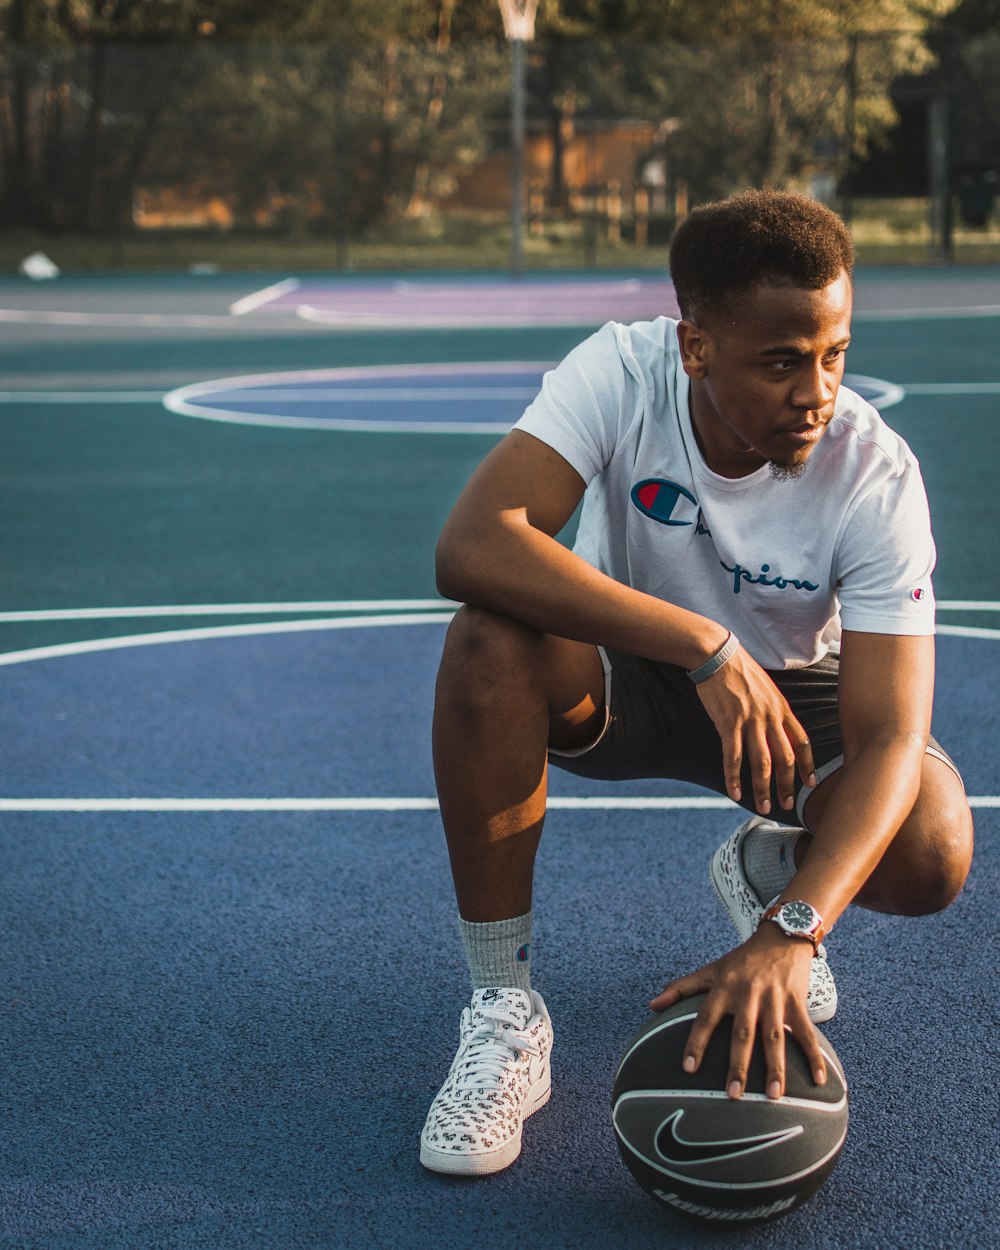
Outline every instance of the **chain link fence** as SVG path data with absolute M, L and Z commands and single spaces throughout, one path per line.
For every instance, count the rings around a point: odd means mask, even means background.
M 483 239 L 508 247 L 512 220 L 511 48 L 505 43 L 434 45 L 225 45 L 201 43 L 150 47 L 106 44 L 56 50 L 0 45 L 0 233 L 32 229 L 56 239 L 74 234 L 126 244 L 141 237 L 188 234 L 256 239 L 271 246 L 307 239 L 324 244 L 330 266 L 360 266 L 377 240 L 453 241 L 472 266 L 490 261 Z M 824 41 L 682 44 L 564 42 L 527 45 L 521 215 L 529 263 L 593 264 L 609 254 L 638 263 L 651 248 L 661 257 L 675 222 L 696 203 L 752 184 L 805 189 L 834 205 L 853 224 L 860 243 L 911 244 L 928 257 L 950 259 L 957 243 L 1000 242 L 995 198 L 1000 173 L 1000 33 L 931 47 L 906 34 Z

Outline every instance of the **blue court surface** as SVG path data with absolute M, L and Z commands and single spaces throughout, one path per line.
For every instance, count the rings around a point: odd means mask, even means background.
M 417 1162 L 418 1131 L 453 1053 L 467 984 L 430 766 L 429 722 L 436 665 L 451 607 L 433 591 L 433 539 L 468 473 L 529 400 L 544 368 L 607 316 L 628 315 L 636 299 L 670 298 L 632 278 L 572 284 L 579 320 L 570 324 L 559 282 L 506 291 L 490 325 L 481 291 L 462 326 L 448 322 L 477 283 L 214 278 L 69 279 L 42 286 L 0 281 L 5 379 L 0 401 L 4 594 L 0 616 L 0 857 L 6 889 L 0 927 L 4 1130 L 0 1147 L 0 1246 L 39 1250 L 278 1250 L 521 1244 L 558 1248 L 979 1248 L 995 1245 L 999 970 L 992 941 L 1000 879 L 998 712 L 1000 573 L 997 510 L 1000 272 L 861 272 L 850 372 L 921 456 L 936 524 L 941 610 L 935 732 L 960 766 L 976 810 L 977 854 L 966 892 L 946 914 L 911 921 L 851 910 L 827 943 L 842 1005 L 825 1031 L 845 1065 L 852 1103 L 847 1146 L 830 1182 L 798 1214 L 743 1232 L 690 1223 L 652 1205 L 621 1166 L 610 1128 L 610 1086 L 617 1062 L 653 994 L 670 978 L 721 953 L 728 940 L 708 882 L 707 859 L 741 817 L 729 801 L 668 782 L 597 785 L 557 773 L 536 876 L 534 976 L 554 1018 L 553 1101 L 526 1125 L 522 1159 L 497 1177 L 471 1181 L 433 1176 Z M 385 291 L 408 303 L 406 328 L 391 324 Z

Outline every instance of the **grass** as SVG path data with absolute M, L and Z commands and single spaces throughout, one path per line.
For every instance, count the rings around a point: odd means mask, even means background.
M 510 225 L 504 216 L 466 213 L 388 224 L 340 245 L 335 238 L 306 234 L 284 236 L 239 230 L 221 231 L 186 229 L 151 231 L 135 230 L 120 238 L 66 234 L 50 235 L 28 230 L 0 230 L 0 272 L 15 272 L 22 258 L 37 249 L 52 257 L 64 272 L 182 272 L 197 266 L 212 266 L 224 271 L 329 271 L 343 268 L 354 272 L 458 270 L 506 271 L 511 266 Z M 526 230 L 523 242 L 524 271 L 570 269 L 663 269 L 666 255 L 666 223 L 659 223 L 652 244 L 641 248 L 628 241 L 611 245 L 591 223 L 576 221 L 548 222 L 539 237 Z M 852 229 L 860 263 L 912 265 L 934 263 L 927 201 L 915 199 L 859 200 L 852 207 Z M 986 229 L 955 227 L 953 258 L 959 264 L 1000 264 L 1000 209 Z

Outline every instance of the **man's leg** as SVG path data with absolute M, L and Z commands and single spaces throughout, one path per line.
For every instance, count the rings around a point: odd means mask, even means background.
M 911 812 L 854 903 L 867 909 L 899 915 L 915 916 L 939 912 L 949 906 L 960 893 L 970 868 L 973 848 L 973 820 L 961 780 L 953 768 L 942 759 L 928 752 L 925 758 L 919 795 Z M 803 806 L 805 820 L 810 829 L 819 829 L 826 806 L 843 779 L 839 769 L 822 781 Z M 801 838 L 795 850 L 798 863 L 808 854 L 809 833 Z
M 467 921 L 485 923 L 523 914 L 530 909 L 533 867 L 545 811 L 548 744 L 567 750 L 585 745 L 599 734 L 605 716 L 603 667 L 596 647 L 542 634 L 510 619 L 477 609 L 462 608 L 451 625 L 438 675 L 433 735 L 436 782 L 460 914 Z
M 464 607 L 450 626 L 438 678 L 433 738 L 437 786 L 473 987 L 472 1003 L 462 1014 L 459 1049 L 445 1082 L 432 1104 L 421 1136 L 421 1162 L 430 1169 L 454 1174 L 479 1175 L 506 1168 L 520 1154 L 522 1122 L 548 1100 L 551 1024 L 541 996 L 531 990 L 527 946 L 530 933 L 533 866 L 545 812 L 548 745 L 570 750 L 595 740 L 605 722 L 603 666 L 597 648 L 545 635 L 497 614 Z

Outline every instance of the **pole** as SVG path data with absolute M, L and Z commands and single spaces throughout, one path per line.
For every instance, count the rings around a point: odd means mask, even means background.
M 933 94 L 929 100 L 929 157 L 931 189 L 931 246 L 933 258 L 944 263 L 951 263 L 953 256 L 951 194 L 950 103 L 946 88 Z
M 523 192 L 525 123 L 525 40 L 514 37 L 511 41 L 512 58 L 511 130 L 512 144 L 511 269 L 513 277 L 520 277 L 523 269 L 523 242 L 524 220 Z
M 346 63 L 346 53 L 338 38 L 333 46 L 334 128 L 334 167 L 336 186 L 334 207 L 336 240 L 336 269 L 341 270 L 348 268 L 350 235 L 348 184 L 349 173 L 348 150 L 348 138 L 345 114 L 348 67 Z
M 856 133 L 856 119 L 858 88 L 858 36 L 854 34 L 849 37 L 846 71 L 845 148 L 843 181 L 841 187 L 841 216 L 846 223 L 850 224 L 853 218 L 854 202 L 854 149 Z

